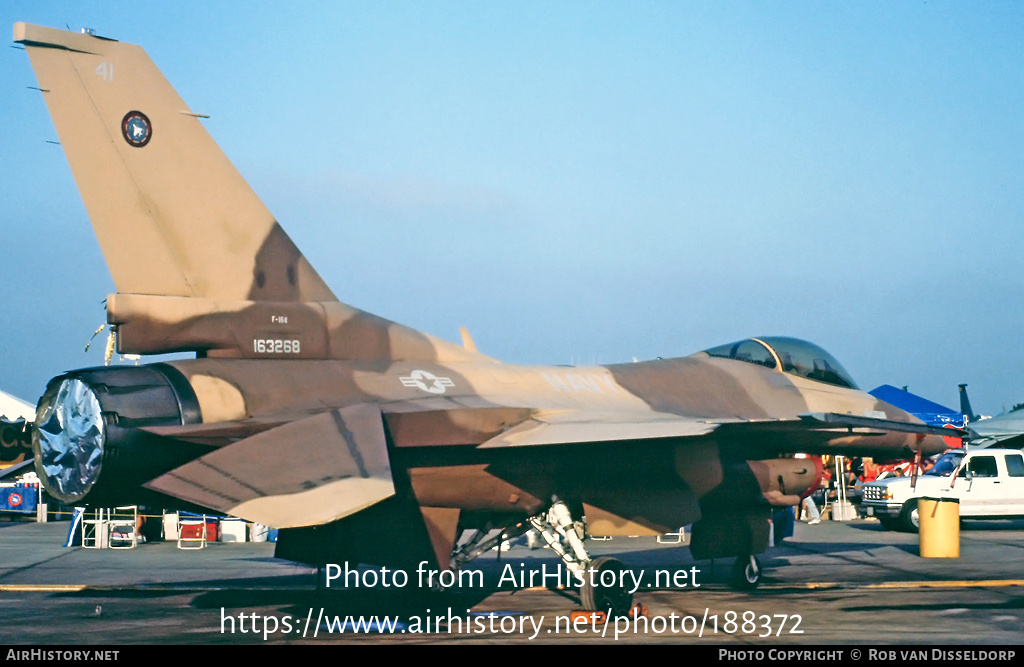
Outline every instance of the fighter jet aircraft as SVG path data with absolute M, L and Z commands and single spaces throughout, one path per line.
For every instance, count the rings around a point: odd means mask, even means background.
M 480 541 L 453 548 L 463 528 L 501 527 L 508 536 L 535 527 L 576 574 L 623 569 L 615 559 L 590 559 L 579 526 L 584 517 L 590 535 L 653 535 L 693 524 L 690 548 L 696 558 L 736 556 L 738 585 L 757 585 L 772 506 L 793 505 L 817 485 L 820 472 L 809 460 L 780 457 L 792 452 L 905 456 L 942 451 L 941 432 L 862 392 L 832 355 L 809 343 L 784 337 L 752 338 L 680 358 L 608 366 L 564 367 L 511 365 L 340 303 L 212 140 L 196 117 L 139 47 L 104 38 L 18 23 L 13 38 L 26 48 L 116 286 L 106 303 L 120 353 L 194 352 L 197 358 L 131 367 L 106 367 L 71 371 L 50 381 L 38 405 L 33 440 L 38 470 L 49 494 L 67 503 L 106 506 L 129 503 L 211 510 L 281 528 L 276 555 L 311 564 L 354 562 L 403 568 L 460 566 L 480 550 Z M 623 610 L 631 601 L 625 588 L 583 576 L 580 595 L 586 608 Z M 567 549 L 553 537 L 564 532 Z
M 959 384 L 960 413 L 903 390 L 887 385 L 880 386 L 868 393 L 917 417 L 927 424 L 956 426 L 966 434 L 962 442 L 960 437 L 946 437 L 946 443 L 952 447 L 958 447 L 965 443 L 972 448 L 1021 448 L 1024 443 L 1024 411 L 1017 409 L 993 417 L 981 416 L 974 413 L 970 403 L 966 384 Z
M 968 441 L 971 446 L 979 448 L 1024 448 L 1024 412 L 1020 408 L 992 417 L 982 417 L 973 413 L 967 392 L 967 384 L 959 384 L 961 409 L 969 421 L 967 428 Z
M 868 392 L 873 396 L 905 411 L 915 416 L 926 423 L 938 426 L 944 426 L 948 424 L 960 428 L 966 427 L 967 417 L 963 414 L 912 393 L 905 389 L 899 389 L 891 385 L 882 385 Z

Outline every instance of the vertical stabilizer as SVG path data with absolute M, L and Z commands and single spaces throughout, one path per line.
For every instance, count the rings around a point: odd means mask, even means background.
M 14 25 L 14 41 L 25 46 L 118 291 L 124 293 L 261 301 L 335 301 L 333 295 L 192 113 L 141 48 L 100 37 L 19 23 Z
M 959 384 L 960 410 L 965 416 L 969 423 L 972 422 L 978 421 L 980 417 L 974 413 L 971 407 L 967 391 L 967 384 Z

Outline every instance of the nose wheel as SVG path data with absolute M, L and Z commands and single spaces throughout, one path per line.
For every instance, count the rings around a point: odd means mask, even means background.
M 753 555 L 737 557 L 732 570 L 729 583 L 731 587 L 737 590 L 753 590 L 760 584 L 763 572 L 759 559 Z

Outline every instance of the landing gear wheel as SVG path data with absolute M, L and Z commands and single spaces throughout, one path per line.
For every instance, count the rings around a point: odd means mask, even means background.
M 740 590 L 754 590 L 760 583 L 763 571 L 759 559 L 755 556 L 751 555 L 746 557 L 737 557 L 730 576 L 730 585 L 733 589 Z
M 591 562 L 585 581 L 580 589 L 581 601 L 585 610 L 611 612 L 612 617 L 627 616 L 632 606 L 632 594 L 622 584 L 623 580 L 622 573 L 626 567 L 618 560 L 607 557 L 599 557 Z
M 902 530 L 913 533 L 919 532 L 919 516 L 917 499 L 911 499 L 904 504 L 899 517 Z

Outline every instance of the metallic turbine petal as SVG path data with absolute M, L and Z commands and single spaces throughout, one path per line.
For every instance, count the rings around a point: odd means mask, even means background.
M 103 456 L 104 428 L 100 405 L 95 393 L 81 379 L 64 380 L 51 401 L 44 400 L 38 407 L 36 453 L 49 493 L 67 503 L 78 501 L 86 495 L 99 476 Z

